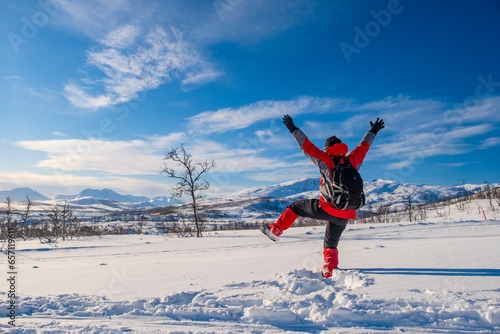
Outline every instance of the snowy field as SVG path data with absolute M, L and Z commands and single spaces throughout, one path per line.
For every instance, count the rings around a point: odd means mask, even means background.
M 2 316 L 0 332 L 25 333 L 168 333 L 393 333 L 406 332 L 415 333 L 500 332 L 500 220 L 349 225 L 339 245 L 341 269 L 330 279 L 321 278 L 323 227 L 291 228 L 275 244 L 256 230 L 218 232 L 203 238 L 165 238 L 161 236 L 110 236 L 61 242 L 55 246 L 41 245 L 38 240 L 17 242 L 17 292 L 19 296 L 15 329 L 7 325 L 8 317 Z M 7 284 L 3 278 L 1 292 L 5 312 Z M 7 272 L 7 265 L 3 254 L 2 264 Z

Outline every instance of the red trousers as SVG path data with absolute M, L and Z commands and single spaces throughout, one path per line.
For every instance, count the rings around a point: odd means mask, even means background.
M 282 231 L 286 230 L 294 223 L 298 216 L 307 217 L 327 221 L 324 242 L 324 248 L 337 248 L 341 235 L 345 228 L 348 222 L 348 219 L 331 216 L 322 209 L 319 204 L 319 200 L 314 199 L 312 200 L 305 200 L 292 203 L 281 215 L 275 224 L 278 229 Z
M 305 200 L 292 203 L 281 215 L 275 225 L 277 229 L 281 232 L 289 228 L 294 223 L 298 216 L 307 217 L 327 221 L 324 242 L 324 255 L 325 265 L 330 271 L 337 268 L 338 264 L 338 251 L 337 247 L 342 233 L 347 225 L 348 219 L 336 217 L 332 216 L 324 211 L 319 204 L 319 200 Z

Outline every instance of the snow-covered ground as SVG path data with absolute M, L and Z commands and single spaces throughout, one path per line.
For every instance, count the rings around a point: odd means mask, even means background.
M 340 243 L 340 269 L 329 279 L 322 279 L 318 270 L 322 263 L 322 227 L 290 228 L 276 244 L 256 230 L 218 232 L 203 238 L 165 238 L 161 236 L 110 236 L 61 242 L 54 246 L 42 245 L 37 240 L 17 242 L 17 272 L 16 291 L 19 296 L 15 329 L 7 325 L 8 317 L 2 316 L 0 331 L 19 333 L 274 333 L 326 332 L 337 333 L 393 333 L 405 331 L 413 333 L 500 332 L 500 220 L 434 221 L 435 222 L 349 225 Z M 2 279 L 0 292 L 6 312 L 7 281 Z M 2 264 L 7 272 L 6 255 L 2 254 Z

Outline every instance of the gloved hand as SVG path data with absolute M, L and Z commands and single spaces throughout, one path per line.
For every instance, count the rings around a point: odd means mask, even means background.
M 283 122 L 286 126 L 290 132 L 291 133 L 298 129 L 294 124 L 292 119 L 289 115 L 285 115 L 283 118 Z
M 380 121 L 378 117 L 375 123 L 374 123 L 370 121 L 371 128 L 370 132 L 374 132 L 372 133 L 377 134 L 379 130 L 380 130 L 385 127 L 383 119 L 380 119 Z

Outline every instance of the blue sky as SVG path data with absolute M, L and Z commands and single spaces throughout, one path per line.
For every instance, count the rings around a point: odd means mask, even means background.
M 284 114 L 290 114 L 296 123 L 320 149 L 328 136 L 337 135 L 353 150 L 369 127 L 369 121 L 382 116 L 387 126 L 378 135 L 360 171 L 365 180 L 382 178 L 415 183 L 450 185 L 465 183 L 499 182 L 500 114 L 500 2 L 492 0 L 472 1 L 310 1 L 219 0 L 213 1 L 90 1 L 43 0 L 37 1 L 0 1 L 0 65 L 1 135 L 0 189 L 29 186 L 49 196 L 78 193 L 85 188 L 111 188 L 118 192 L 149 196 L 168 195 L 172 181 L 160 173 L 164 154 L 182 143 L 197 161 L 215 159 L 219 167 L 209 176 L 211 197 L 244 188 L 318 176 L 317 168 L 306 159 L 280 120 Z

